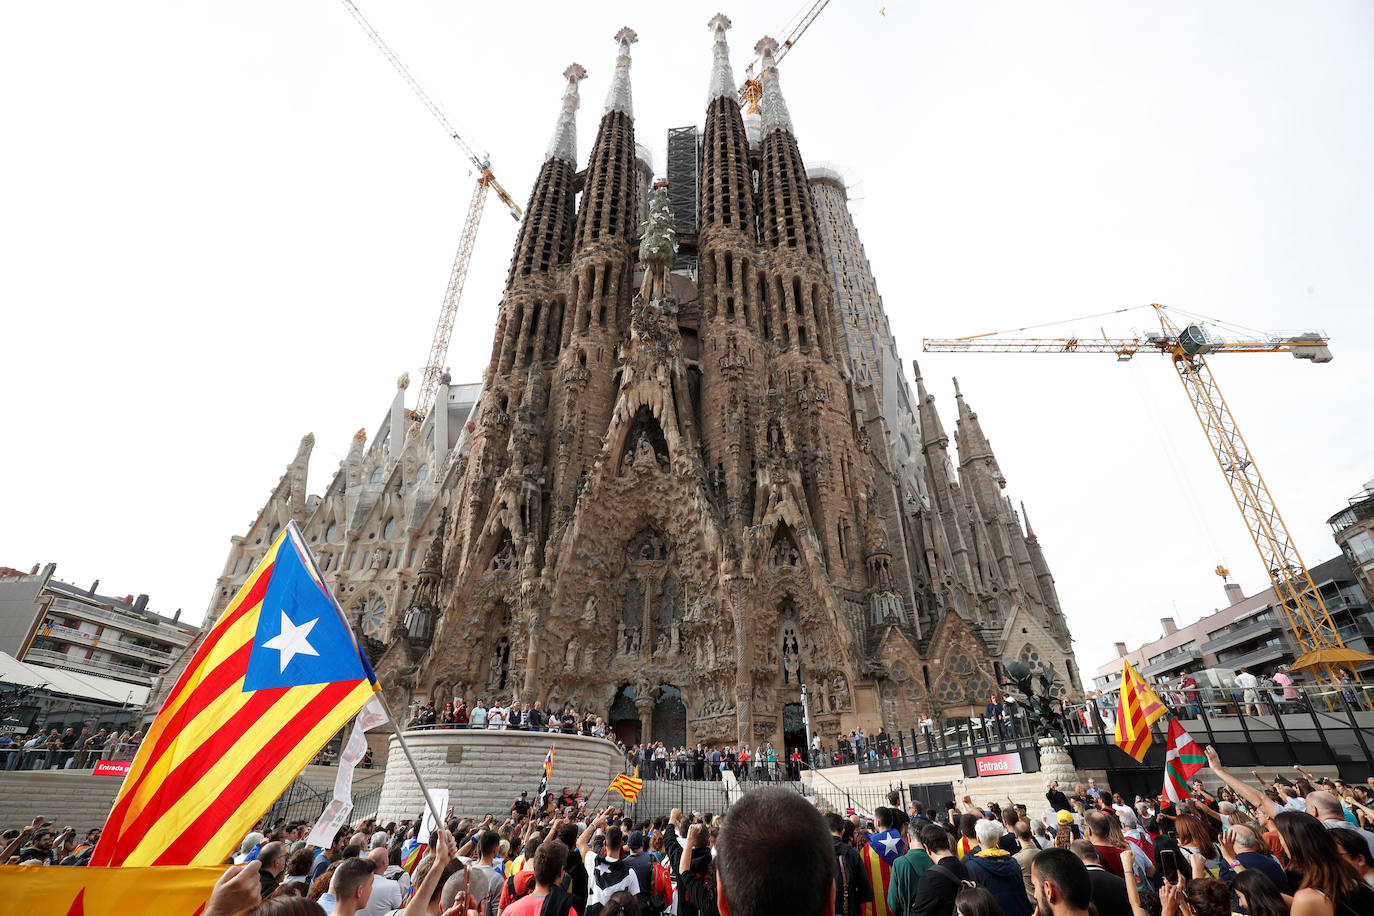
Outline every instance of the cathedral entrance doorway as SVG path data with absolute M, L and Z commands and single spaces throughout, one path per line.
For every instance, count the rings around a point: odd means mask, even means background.
M 628 748 L 640 743 L 641 738 L 641 724 L 635 701 L 634 687 L 626 684 L 617 694 L 608 712 L 608 722 L 617 739 Z
M 796 749 L 804 760 L 809 760 L 802 703 L 788 703 L 783 708 L 783 723 L 784 759 L 788 761 L 787 766 L 790 779 L 799 779 L 800 775 L 792 762 L 792 752 Z
M 654 706 L 652 721 L 652 741 L 661 742 L 670 753 L 676 747 L 684 746 L 686 742 L 686 708 L 679 688 L 663 684 L 659 690 L 659 694 Z

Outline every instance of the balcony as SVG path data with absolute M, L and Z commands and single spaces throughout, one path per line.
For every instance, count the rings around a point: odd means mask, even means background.
M 53 640 L 58 643 L 68 643 L 87 648 L 99 648 L 114 654 L 129 656 L 164 666 L 170 665 L 174 658 L 174 653 L 138 645 L 134 642 L 121 639 L 107 631 L 105 635 L 98 637 L 94 634 L 65 626 L 41 627 L 37 637 Z
M 1284 641 L 1280 639 L 1275 642 L 1227 659 L 1218 658 L 1218 666 L 1226 668 L 1237 669 L 1241 667 L 1252 667 L 1261 666 L 1284 659 L 1291 659 L 1292 654 Z
M 49 613 L 57 612 L 118 628 L 122 630 L 178 645 L 189 644 L 195 634 L 187 633 L 133 616 L 103 609 L 83 602 L 60 596 L 56 596 L 52 602 Z
M 1201 650 L 1191 649 L 1175 651 L 1147 664 L 1140 669 L 1140 673 L 1155 676 L 1174 671 L 1192 664 L 1200 664 L 1202 656 Z
M 1246 621 L 1235 624 L 1216 634 L 1202 645 L 1202 652 L 1209 654 L 1214 654 L 1223 649 L 1242 643 L 1248 639 L 1264 635 L 1281 629 L 1283 625 L 1274 614 L 1266 612 Z
M 156 675 L 152 672 L 113 662 L 106 662 L 69 656 L 65 654 L 44 649 L 29 649 L 24 655 L 22 661 L 56 667 L 91 675 L 112 677 L 127 681 L 135 682 L 142 686 L 149 686 Z

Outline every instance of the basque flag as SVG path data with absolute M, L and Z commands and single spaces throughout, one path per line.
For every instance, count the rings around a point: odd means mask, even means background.
M 321 576 L 295 523 L 288 523 L 190 659 L 149 730 L 122 785 L 90 864 L 100 866 L 216 865 L 223 861 L 287 785 L 378 690 L 375 675 Z

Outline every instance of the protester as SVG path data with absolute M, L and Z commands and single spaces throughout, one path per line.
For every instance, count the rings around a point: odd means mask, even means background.
M 859 852 L 846 842 L 844 836 L 847 824 L 839 815 L 832 812 L 824 818 L 832 838 L 832 857 L 836 865 L 833 869 L 835 912 L 838 916 L 858 916 L 864 904 L 874 900 L 874 889 L 864 867 Z
M 914 911 L 920 878 L 933 864 L 931 857 L 922 844 L 920 835 L 924 827 L 934 825 L 924 824 L 914 818 L 906 823 L 907 852 L 897 859 L 892 865 L 887 896 L 887 906 L 890 913 L 899 915 Z
M 1070 844 L 1069 851 L 1083 862 L 1088 875 L 1091 901 L 1099 916 L 1133 916 L 1133 910 L 1126 889 L 1124 880 L 1104 867 L 1097 846 L 1088 839 L 1078 839 Z M 1117 867 L 1121 867 L 1119 852 L 1112 850 L 1117 859 Z
M 335 869 L 330 885 L 329 892 L 333 901 L 331 916 L 356 916 L 364 910 L 368 904 L 374 888 L 375 863 L 368 859 L 360 858 L 345 858 Z
M 1231 886 L 1243 911 L 1250 916 L 1288 916 L 1288 906 L 1279 890 L 1265 873 L 1255 870 L 1246 870 L 1237 874 Z
M 1339 848 L 1328 830 L 1316 818 L 1300 812 L 1284 811 L 1277 814 L 1274 820 L 1292 865 L 1303 876 L 1293 896 L 1293 910 L 1306 916 L 1331 916 L 1348 911 L 1355 913 L 1374 913 L 1374 891 L 1360 879 L 1355 869 L 1339 852 Z
M 1031 908 L 1026 894 L 1021 865 L 999 846 L 999 841 L 1004 827 L 995 820 L 983 819 L 978 821 L 975 828 L 980 849 L 962 860 L 977 883 L 991 892 L 1004 916 L 1031 916 Z
M 949 834 L 941 827 L 933 825 L 924 827 L 920 831 L 920 842 L 932 860 L 931 866 L 920 875 L 915 902 L 909 912 L 915 916 L 949 916 L 953 911 L 955 896 L 966 883 L 972 883 L 972 876 L 965 864 L 952 852 Z
M 1069 850 L 1054 848 L 1041 851 L 1032 864 L 1032 875 L 1038 916 L 1085 916 L 1089 914 L 1092 895 L 1091 881 L 1084 863 Z

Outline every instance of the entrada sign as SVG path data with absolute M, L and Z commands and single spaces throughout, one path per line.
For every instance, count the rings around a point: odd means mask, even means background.
M 1019 753 L 1006 753 L 1002 754 L 976 757 L 975 762 L 978 777 L 1014 774 L 1018 774 L 1023 772 L 1020 755 Z

